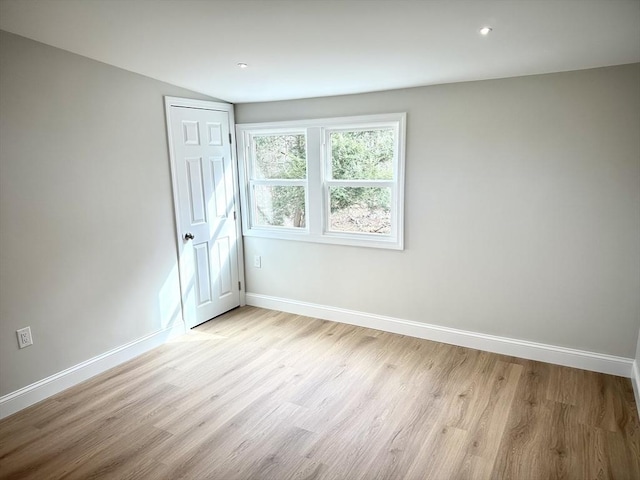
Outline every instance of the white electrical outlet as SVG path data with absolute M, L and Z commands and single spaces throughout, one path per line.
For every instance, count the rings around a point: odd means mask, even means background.
M 255 255 L 254 258 L 254 267 L 257 268 L 261 268 L 261 256 L 257 255 Z
M 18 339 L 19 348 L 21 349 L 33 344 L 32 336 L 31 332 L 30 327 L 26 327 L 16 331 Z

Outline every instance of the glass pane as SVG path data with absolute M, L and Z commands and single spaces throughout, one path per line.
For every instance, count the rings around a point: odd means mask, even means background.
M 305 228 L 305 187 L 299 186 L 270 186 L 256 185 L 254 188 L 254 217 L 253 221 L 255 226 L 275 226 Z
M 334 132 L 330 133 L 331 150 L 332 178 L 350 180 L 393 180 L 393 165 L 395 136 L 392 128 L 382 130 L 373 130 Z
M 257 136 L 253 137 L 255 146 L 254 178 L 263 179 L 302 179 L 306 178 L 306 139 L 304 134 L 289 134 L 283 135 L 279 134 L 277 135 L 271 135 Z
M 386 187 L 330 187 L 330 230 L 335 231 L 369 233 L 386 234 L 391 233 L 391 189 Z

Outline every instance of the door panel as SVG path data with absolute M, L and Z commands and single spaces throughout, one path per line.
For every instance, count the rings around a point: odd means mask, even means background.
M 219 281 L 218 290 L 218 296 L 221 297 L 229 295 L 233 293 L 233 273 L 230 265 L 228 259 L 230 255 L 231 245 L 230 239 L 227 237 L 222 237 L 217 240 L 216 244 L 217 256 L 216 269 L 218 273 L 217 277 Z
M 228 198 L 225 177 L 226 179 L 226 171 L 224 163 L 224 157 L 212 157 L 211 159 L 213 176 L 212 183 L 214 190 L 215 209 L 214 210 L 218 218 L 226 217 L 228 211 L 227 206 L 234 198 Z
M 223 143 L 222 130 L 222 126 L 220 123 L 216 123 L 209 122 L 207 123 L 208 141 L 209 145 L 214 146 L 221 146 Z
M 186 324 L 190 328 L 240 305 L 238 253 L 236 221 L 236 204 L 231 151 L 229 117 L 227 112 L 203 109 L 172 106 L 170 110 L 170 119 L 177 200 L 181 251 L 181 284 Z M 194 235 L 192 240 L 185 239 L 186 234 Z
M 194 145 L 200 145 L 199 136 L 199 127 L 197 121 L 189 121 L 183 120 L 182 124 L 184 136 L 184 144 L 193 146 Z
M 191 216 L 191 226 L 206 223 L 205 188 L 203 181 L 202 166 L 202 159 L 199 157 L 195 158 L 185 158 L 188 178 L 189 208 Z
M 210 266 L 209 255 L 207 247 L 207 242 L 193 246 L 195 253 L 195 277 L 198 295 L 197 298 L 197 306 L 201 306 L 207 303 L 211 302 L 212 294 L 212 287 L 210 273 Z

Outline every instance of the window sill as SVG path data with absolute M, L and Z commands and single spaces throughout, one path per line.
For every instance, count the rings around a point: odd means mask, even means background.
M 326 233 L 322 235 L 314 235 L 305 230 L 298 232 L 292 229 L 280 231 L 276 231 L 269 229 L 249 229 L 243 231 L 243 236 L 248 237 L 300 241 L 314 243 L 373 248 L 397 250 L 404 251 L 403 239 L 390 236 L 372 238 L 367 234 L 343 234 L 334 232 Z

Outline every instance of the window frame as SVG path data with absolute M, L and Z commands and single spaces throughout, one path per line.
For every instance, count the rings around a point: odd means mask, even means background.
M 256 237 L 400 250 L 404 250 L 404 186 L 406 127 L 406 113 L 381 114 L 275 122 L 236 124 L 243 236 Z M 296 134 L 305 133 L 307 170 L 305 204 L 305 228 L 253 225 L 253 207 L 252 190 L 255 180 L 251 177 L 254 159 L 251 150 L 253 137 L 271 134 Z M 393 180 L 335 180 L 331 178 L 331 161 L 330 136 L 332 132 L 393 128 L 395 134 Z M 391 187 L 391 232 L 388 234 L 330 231 L 330 186 Z

